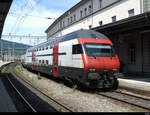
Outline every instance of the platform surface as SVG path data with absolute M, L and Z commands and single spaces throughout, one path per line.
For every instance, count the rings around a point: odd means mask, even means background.
M 124 78 L 118 78 L 119 82 L 119 86 L 122 87 L 129 88 L 137 90 L 146 91 L 146 92 L 150 92 L 150 76 L 148 75 L 128 75 L 130 76 L 125 75 Z
M 2 76 L 0 74 L 0 112 L 17 112 L 17 110 L 14 104 L 13 103 L 13 102 L 6 89 L 1 79 Z M 9 62 L 1 62 L 0 65 L 0 67 L 6 64 L 11 63 Z
M 0 77 L 0 112 L 17 112 L 17 110 L 10 97 Z

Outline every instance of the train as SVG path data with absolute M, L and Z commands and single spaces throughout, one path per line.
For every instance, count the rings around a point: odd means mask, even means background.
M 116 90 L 118 87 L 119 82 L 118 81 L 118 77 L 120 66 L 120 62 L 117 54 L 115 53 L 114 46 L 110 39 L 103 34 L 95 31 L 94 30 L 90 30 L 82 29 L 63 36 L 61 37 L 55 38 L 48 40 L 48 41 L 27 49 L 26 54 L 22 56 L 22 62 L 23 66 L 32 70 L 33 70 L 44 73 L 57 78 L 64 78 L 74 80 L 76 80 L 85 86 L 89 88 L 108 89 Z

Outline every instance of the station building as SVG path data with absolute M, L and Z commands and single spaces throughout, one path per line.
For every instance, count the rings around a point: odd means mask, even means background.
M 116 52 L 119 56 L 121 63 L 121 72 L 126 73 L 150 73 L 150 12 L 149 14 L 150 8 L 150 1 L 148 0 L 81 0 L 80 2 L 67 11 L 57 19 L 54 22 L 45 32 L 47 33 L 47 40 L 49 40 L 56 37 L 59 37 L 77 30 L 84 29 L 92 29 L 100 32 L 106 35 L 113 41 L 116 51 Z

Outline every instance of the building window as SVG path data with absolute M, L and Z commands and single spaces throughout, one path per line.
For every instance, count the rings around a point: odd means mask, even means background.
M 134 9 L 128 11 L 129 15 L 129 17 L 134 16 Z
M 116 16 L 113 16 L 112 18 L 112 22 L 116 22 Z
M 62 21 L 60 21 L 60 30 L 62 27 Z
M 71 24 L 73 21 L 73 19 L 71 15 Z
M 82 54 L 83 53 L 82 48 L 83 47 L 79 44 L 75 45 L 73 45 L 72 52 L 72 54 Z
M 65 27 L 65 22 L 63 20 L 63 27 Z
M 84 17 L 83 16 L 83 11 L 81 9 L 80 14 L 80 18 Z
M 102 7 L 102 0 L 99 0 L 100 6 L 101 9 Z
M 89 14 L 92 13 L 92 7 L 93 6 L 89 5 L 89 9 L 87 10 L 89 10 Z
M 68 26 L 70 22 L 70 21 L 69 17 L 68 20 Z
M 101 27 L 103 25 L 103 21 L 100 21 L 99 24 Z
M 92 25 L 89 25 L 89 29 L 92 29 Z
M 76 21 L 76 15 L 74 13 L 73 18 L 74 16 L 74 21 Z
M 136 55 L 135 44 L 129 44 L 129 63 L 131 64 L 135 64 L 136 60 Z
M 87 8 L 85 8 L 84 11 L 84 15 L 87 16 Z

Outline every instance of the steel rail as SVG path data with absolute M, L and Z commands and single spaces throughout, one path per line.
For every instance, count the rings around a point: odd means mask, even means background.
M 18 95 L 19 93 L 19 95 L 24 102 L 29 106 L 27 107 L 31 107 L 29 108 L 34 112 L 38 112 L 34 109 L 35 108 L 31 106 L 31 105 L 24 97 L 18 90 L 11 81 L 7 75 L 6 77 L 7 79 L 13 88 L 17 93 Z
M 147 99 L 140 97 L 129 94 L 130 95 L 127 94 L 114 91 L 115 92 L 105 92 L 97 93 L 95 94 L 99 95 L 113 99 L 119 101 L 127 103 L 134 106 L 142 108 L 148 110 L 150 110 L 150 100 L 148 99 Z
M 57 104 L 65 109 L 70 112 L 74 112 L 73 111 L 63 104 L 57 101 L 53 98 L 47 95 L 37 88 L 33 86 L 33 85 L 22 78 L 17 75 L 15 71 L 15 69 L 12 74 L 14 75 L 12 76 L 16 76 L 16 77 L 24 82 L 37 91 L 45 96 L 49 99 L 56 103 Z

